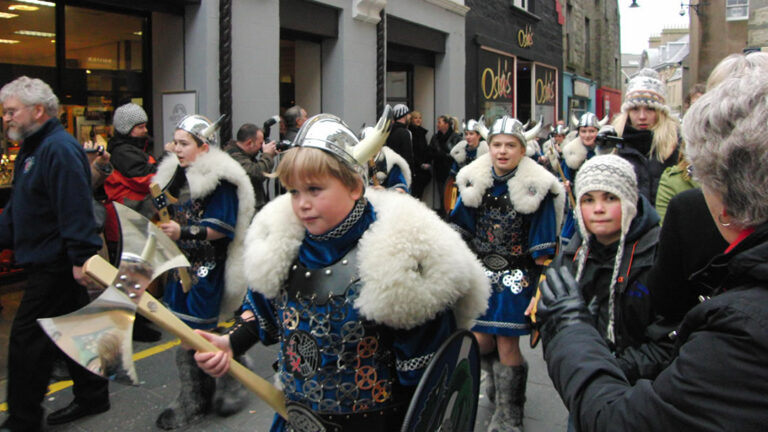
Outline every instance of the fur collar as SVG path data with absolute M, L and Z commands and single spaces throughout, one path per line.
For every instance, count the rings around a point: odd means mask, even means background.
M 363 285 L 355 305 L 364 317 L 396 329 L 411 329 L 435 317 L 440 312 L 451 306 L 460 328 L 471 328 L 473 320 L 486 310 L 490 291 L 487 278 L 481 265 L 459 236 L 433 212 L 416 199 L 396 192 L 368 189 L 366 195 L 376 211 L 376 220 L 360 239 L 358 252 L 359 272 Z M 273 200 L 256 215 L 246 237 L 245 272 L 251 288 L 271 299 L 277 296 L 287 278 L 290 266 L 298 255 L 298 251 L 306 231 L 292 211 L 290 196 L 284 195 Z
M 216 147 L 210 147 L 209 152 L 200 154 L 195 161 L 186 170 L 186 176 L 190 190 L 190 194 L 193 199 L 202 198 L 214 192 L 222 180 L 233 184 L 237 187 L 238 211 L 234 239 L 230 243 L 228 249 L 225 273 L 225 290 L 222 300 L 220 311 L 220 319 L 227 320 L 232 319 L 232 313 L 240 306 L 248 284 L 242 272 L 242 263 L 244 246 L 243 241 L 249 225 L 253 217 L 255 206 L 255 194 L 250 180 L 242 166 L 223 151 Z M 169 183 L 179 164 L 176 154 L 168 153 L 160 164 L 154 180 L 164 188 Z
M 542 151 L 544 155 L 548 158 L 550 164 L 554 169 L 559 163 L 560 155 L 555 144 L 556 144 L 554 138 L 551 138 L 542 144 Z
M 450 152 L 451 157 L 460 165 L 465 163 L 467 158 L 467 147 L 468 145 L 466 140 L 462 140 L 453 147 Z M 477 146 L 476 153 L 476 158 L 484 154 L 488 153 L 489 149 L 486 141 L 481 139 Z
M 533 158 L 536 157 L 537 154 L 541 153 L 541 148 L 537 140 L 535 139 L 531 139 L 526 142 L 526 156 Z
M 516 211 L 525 214 L 531 214 L 538 210 L 539 206 L 549 192 L 553 195 L 558 228 L 562 221 L 565 198 L 565 193 L 562 185 L 552 174 L 528 157 L 523 157 L 518 165 L 516 174 L 507 181 L 510 200 Z M 493 184 L 493 179 L 491 171 L 492 165 L 490 154 L 481 156 L 458 172 L 456 181 L 462 201 L 468 207 L 476 208 L 480 206 L 484 194 Z
M 579 136 L 570 141 L 562 147 L 563 156 L 568 167 L 574 170 L 578 170 L 586 159 L 588 153 L 588 149 L 583 143 Z
M 406 186 L 410 188 L 412 179 L 412 176 L 410 168 L 404 158 L 388 147 L 383 146 L 379 155 L 385 156 L 387 176 L 395 165 L 399 167 L 406 181 Z M 378 161 L 380 156 L 376 156 Z

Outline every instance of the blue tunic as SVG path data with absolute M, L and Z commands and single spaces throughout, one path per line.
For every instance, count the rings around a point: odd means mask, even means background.
M 480 208 L 466 207 L 460 197 L 450 217 L 452 222 L 471 235 L 470 247 L 483 262 L 492 287 L 488 310 L 477 321 L 473 331 L 506 336 L 518 336 L 530 333 L 530 323 L 524 313 L 535 291 L 541 269 L 533 262 L 537 257 L 554 255 L 557 231 L 556 217 L 553 196 L 548 194 L 534 213 L 530 214 L 517 213 L 509 197 L 506 179 L 494 179 L 494 185 L 487 190 Z
M 165 288 L 163 301 L 175 315 L 192 328 L 211 329 L 217 326 L 220 306 L 225 284 L 224 276 L 228 245 L 234 237 L 234 229 L 237 217 L 238 203 L 236 186 L 223 180 L 210 195 L 200 199 L 193 199 L 177 203 L 171 207 L 172 218 L 182 226 L 195 225 L 206 227 L 225 234 L 223 238 L 216 240 L 178 240 L 177 244 L 191 263 L 188 270 L 193 285 L 188 293 L 184 293 L 176 270 L 172 271 Z
M 362 287 L 359 278 L 345 287 L 330 286 L 331 294 L 315 297 L 293 288 L 312 273 L 321 278 L 331 270 L 336 273 L 345 262 L 353 263 L 358 241 L 377 217 L 371 204 L 361 201 L 365 206 L 363 212 L 350 228 L 341 228 L 349 225 L 350 216 L 337 227 L 329 231 L 340 235 L 311 236 L 307 234 L 300 247 L 297 262 L 293 265 L 286 284 L 276 299 L 268 300 L 261 295 L 249 291 L 243 308 L 253 310 L 259 323 L 259 337 L 266 344 L 280 342 L 278 370 L 288 403 L 299 403 L 319 414 L 344 414 L 385 408 L 395 405 L 406 405 L 425 368 L 441 344 L 456 328 L 452 312 L 446 311 L 417 327 L 406 330 L 397 330 L 365 319 L 353 304 Z M 276 415 L 271 431 L 285 431 L 287 426 L 284 420 Z

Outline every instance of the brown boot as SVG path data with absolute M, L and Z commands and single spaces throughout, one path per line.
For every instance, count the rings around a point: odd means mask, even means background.
M 521 366 L 504 366 L 498 360 L 493 363 L 494 378 L 496 386 L 496 406 L 488 428 L 488 432 L 522 432 L 524 411 L 525 395 L 528 371 L 528 365 L 525 361 Z
M 186 426 L 200 419 L 210 411 L 212 398 L 215 388 L 215 379 L 207 374 L 198 367 L 194 359 L 194 351 L 179 347 L 176 352 L 176 361 L 180 382 L 180 391 L 177 397 L 160 415 L 155 422 L 158 427 L 165 430 L 175 429 Z

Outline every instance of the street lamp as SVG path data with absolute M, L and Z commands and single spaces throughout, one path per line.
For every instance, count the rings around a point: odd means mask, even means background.
M 684 16 L 686 12 L 686 7 L 691 8 L 693 9 L 697 16 L 702 15 L 699 11 L 699 6 L 701 5 L 705 5 L 709 4 L 707 2 L 699 1 L 699 2 L 695 4 L 691 3 L 684 3 L 682 0 L 680 5 L 681 7 L 679 14 L 680 16 Z

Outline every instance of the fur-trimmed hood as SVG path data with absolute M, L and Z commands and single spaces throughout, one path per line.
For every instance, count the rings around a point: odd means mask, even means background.
M 237 187 L 238 211 L 234 238 L 228 246 L 225 274 L 225 291 L 222 298 L 220 313 L 220 319 L 227 320 L 232 319 L 232 313 L 240 306 L 247 287 L 247 283 L 242 271 L 242 264 L 245 235 L 253 217 L 255 202 L 255 194 L 250 180 L 242 166 L 230 156 L 218 148 L 211 146 L 208 152 L 200 154 L 196 159 L 185 171 L 190 190 L 190 194 L 193 199 L 202 198 L 212 193 L 218 186 L 222 180 L 230 182 Z M 161 187 L 165 188 L 171 180 L 179 164 L 176 154 L 168 153 L 158 167 L 158 171 L 154 179 Z
M 466 140 L 462 140 L 453 147 L 450 152 L 451 157 L 460 165 L 465 163 L 467 159 L 467 148 L 468 144 Z M 489 152 L 489 148 L 487 142 L 483 139 L 481 139 L 477 147 L 476 153 L 476 157 L 478 157 Z
M 385 158 L 386 162 L 386 169 L 387 175 L 395 165 L 399 167 L 406 181 L 406 186 L 410 188 L 412 180 L 412 174 L 407 162 L 404 158 L 388 147 L 382 146 L 380 153 L 375 157 L 377 162 L 380 158 L 382 154 Z M 383 178 L 378 180 L 383 181 Z
M 561 225 L 565 201 L 565 190 L 556 177 L 528 157 L 523 157 L 518 165 L 516 173 L 507 182 L 510 200 L 516 211 L 525 214 L 531 214 L 536 211 L 548 193 L 553 193 L 555 210 L 558 228 Z M 486 190 L 493 185 L 492 164 L 490 154 L 481 156 L 458 172 L 456 181 L 463 204 L 469 207 L 475 208 L 479 207 Z
M 583 143 L 580 137 L 576 137 L 576 138 L 566 143 L 562 148 L 563 156 L 568 167 L 576 171 L 583 164 L 587 157 L 588 149 Z
M 365 194 L 376 212 L 376 219 L 359 241 L 358 250 L 359 275 L 363 284 L 355 306 L 365 318 L 398 329 L 410 329 L 426 322 L 448 308 L 452 308 L 459 328 L 471 328 L 474 320 L 486 310 L 491 288 L 482 266 L 457 233 L 418 200 L 396 192 L 368 189 Z M 251 289 L 271 299 L 276 297 L 287 279 L 290 266 L 296 258 L 306 231 L 292 211 L 290 196 L 285 195 L 277 198 L 264 207 L 255 217 L 246 237 L 245 273 Z

